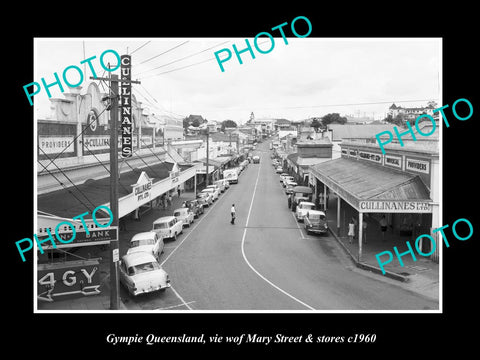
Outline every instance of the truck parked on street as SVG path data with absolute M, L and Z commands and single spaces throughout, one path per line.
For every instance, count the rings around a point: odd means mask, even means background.
M 227 169 L 223 171 L 223 173 L 224 179 L 228 180 L 229 184 L 236 183 L 234 184 L 238 183 L 238 172 L 237 168 L 230 168 L 232 169 Z

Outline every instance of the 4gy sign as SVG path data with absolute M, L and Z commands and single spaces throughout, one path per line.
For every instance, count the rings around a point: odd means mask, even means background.
M 268 54 L 274 49 L 275 45 L 275 41 L 272 35 L 268 32 L 259 32 L 255 37 L 253 42 L 254 46 L 258 53 L 263 54 Z M 312 25 L 308 18 L 304 16 L 299 16 L 294 18 L 292 22 L 290 27 L 292 32 L 295 36 L 299 38 L 303 38 L 309 36 L 312 30 Z M 228 61 L 232 58 L 232 52 L 229 48 L 224 48 L 214 53 L 218 64 L 222 72 L 226 71 L 225 70 L 223 64 Z M 248 39 L 245 38 L 246 48 L 239 50 L 235 44 L 233 44 L 233 49 L 239 64 L 243 64 L 241 56 L 242 53 L 249 52 L 252 58 L 255 59 L 255 54 L 251 45 Z M 267 36 L 270 40 L 271 44 L 269 50 L 264 50 L 259 47 L 258 40 L 260 36 Z M 308 30 L 305 34 L 301 35 L 296 31 L 295 23 L 299 20 L 303 20 L 308 26 Z M 285 22 L 270 29 L 272 30 L 278 30 L 283 38 L 285 45 L 288 45 L 288 41 L 282 28 L 289 24 Z M 228 54 L 222 60 L 219 55 L 222 52 Z

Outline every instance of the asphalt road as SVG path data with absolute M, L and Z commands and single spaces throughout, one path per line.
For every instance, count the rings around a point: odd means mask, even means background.
M 287 206 L 287 199 L 271 164 L 267 143 L 261 143 L 257 152 L 261 157 L 261 164 L 250 164 L 240 176 L 238 184 L 234 184 L 189 228 L 174 242 L 166 243 L 165 251 L 160 260 L 163 267 L 170 275 L 172 287 L 164 293 L 154 293 L 132 298 L 122 288 L 121 297 L 129 309 L 148 310 L 274 310 L 285 311 L 332 310 L 418 310 L 439 309 L 436 302 L 377 276 L 355 269 L 332 236 L 307 235 L 297 222 Z M 237 215 L 236 224 L 230 225 L 230 207 L 235 203 Z

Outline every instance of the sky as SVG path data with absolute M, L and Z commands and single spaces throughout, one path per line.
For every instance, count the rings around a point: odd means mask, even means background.
M 82 60 L 94 56 L 92 63 L 97 75 L 109 76 L 101 67 L 99 59 L 103 52 L 111 49 L 120 54 L 132 54 L 132 79 L 140 80 L 141 84 L 133 86 L 133 93 L 151 113 L 169 115 L 182 118 L 192 114 L 219 121 L 230 119 L 240 124 L 245 123 L 253 112 L 256 118 L 285 118 L 291 120 L 301 120 L 336 112 L 342 115 L 367 116 L 382 120 L 393 102 L 402 106 L 423 106 L 431 99 L 441 105 L 441 38 L 287 38 L 288 44 L 280 37 L 275 37 L 273 50 L 263 55 L 255 49 L 253 37 L 248 39 L 255 54 L 254 60 L 248 51 L 241 54 L 243 64 L 239 63 L 233 50 L 233 43 L 240 50 L 246 47 L 245 38 L 35 38 L 34 81 L 40 83 L 43 77 L 47 84 L 54 82 L 54 71 L 61 78 L 65 68 L 73 64 L 83 69 Z M 46 90 L 42 89 L 34 98 L 37 117 L 48 115 L 50 106 Z M 223 63 L 225 71 L 221 71 L 213 53 L 225 48 L 232 52 L 231 59 Z M 262 36 L 258 40 L 259 48 L 266 52 L 272 45 L 268 37 Z M 72 84 L 80 80 L 75 70 L 69 70 L 68 79 Z M 111 53 L 105 53 L 104 63 L 116 64 L 116 57 Z M 64 97 L 56 85 L 50 88 L 53 97 Z M 83 86 L 92 74 L 87 66 Z M 222 60 L 227 52 L 219 54 Z

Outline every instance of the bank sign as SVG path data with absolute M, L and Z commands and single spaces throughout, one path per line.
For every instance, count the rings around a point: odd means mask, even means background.
M 359 201 L 359 211 L 369 213 L 432 213 L 432 206 L 430 202 L 422 201 L 411 201 L 407 200 L 403 201 L 388 201 L 390 200 L 380 201 L 382 200 L 376 201 Z

